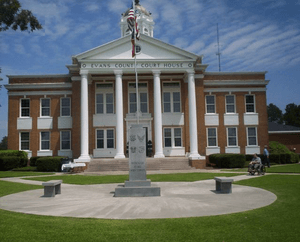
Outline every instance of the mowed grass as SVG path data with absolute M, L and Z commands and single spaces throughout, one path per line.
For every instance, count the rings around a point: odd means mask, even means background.
M 128 175 L 113 175 L 97 176 L 75 175 L 69 175 L 65 175 L 53 176 L 49 177 L 45 177 L 23 178 L 29 180 L 44 181 L 55 180 L 63 180 L 63 183 L 71 184 L 84 185 L 97 184 L 120 183 L 124 183 L 124 181 L 129 179 Z M 230 177 L 240 175 L 243 173 L 187 173 L 189 174 L 181 173 L 176 174 L 161 174 L 147 175 L 147 179 L 151 179 L 152 182 L 190 182 L 202 180 L 212 179 L 217 176 L 223 176 Z
M 56 173 L 38 172 L 31 172 L 23 171 L 25 172 L 15 171 L 0 171 L 0 178 L 16 177 L 31 176 L 37 176 L 48 175 L 52 175 Z
M 299 223 L 300 205 L 299 207 L 300 195 L 300 176 L 276 175 L 268 175 L 238 182 L 236 184 L 258 187 L 268 190 L 276 194 L 278 199 L 272 204 L 266 207 L 244 212 L 233 214 L 217 216 L 171 219 L 126 220 L 83 219 L 30 215 L 0 210 L 0 235 L 1 241 L 104 241 L 221 241 L 298 241 L 300 236 Z M 19 184 L 0 181 L 0 191 L 4 186 L 7 193 L 10 190 L 19 191 L 33 186 L 21 184 L 25 186 L 16 188 Z M 186 177 L 191 174 L 185 174 Z
M 298 163 L 296 164 L 292 164 L 276 165 L 269 167 L 271 168 L 266 167 L 267 174 L 268 173 L 300 173 L 300 164 Z M 221 171 L 226 171 L 243 172 L 247 172 L 248 170 L 248 168 L 243 168 L 239 169 L 224 169 Z

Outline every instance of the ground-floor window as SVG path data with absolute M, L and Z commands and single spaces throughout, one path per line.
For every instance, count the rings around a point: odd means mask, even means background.
M 71 131 L 61 131 L 60 134 L 60 140 L 61 144 L 60 149 L 63 150 L 71 150 Z
M 164 128 L 164 143 L 165 147 L 182 147 L 182 132 L 181 128 Z
M 96 136 L 97 140 L 96 145 L 97 143 L 97 149 L 112 149 L 114 148 L 115 140 L 114 133 L 114 129 L 98 129 L 96 132 Z
M 247 127 L 247 136 L 248 146 L 257 146 L 257 128 L 255 127 Z
M 217 139 L 217 128 L 207 128 L 207 146 L 210 147 L 216 147 L 218 146 Z
M 21 132 L 20 135 L 20 150 L 30 150 L 30 136 L 29 132 Z
M 40 149 L 43 150 L 50 150 L 50 132 L 48 131 L 42 131 L 44 132 L 40 132 Z
M 235 127 L 228 127 L 227 130 L 227 146 L 229 147 L 233 147 L 237 146 L 238 142 L 237 144 L 237 128 Z

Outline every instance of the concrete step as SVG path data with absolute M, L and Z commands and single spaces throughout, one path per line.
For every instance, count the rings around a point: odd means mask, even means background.
M 189 161 L 188 158 L 184 157 L 168 157 L 166 158 L 155 159 L 153 158 L 147 158 L 146 162 L 147 164 L 147 170 L 184 170 L 195 169 L 189 165 Z M 88 167 L 87 172 L 108 171 L 129 171 L 128 158 L 124 159 L 93 159 L 90 163 Z

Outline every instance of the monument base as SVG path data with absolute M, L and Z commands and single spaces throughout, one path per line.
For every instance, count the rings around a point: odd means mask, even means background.
M 125 187 L 150 187 L 151 185 L 151 180 L 149 179 L 145 180 L 139 180 L 129 181 L 125 181 Z
M 160 196 L 160 187 L 120 187 L 115 189 L 115 193 L 114 197 L 149 197 Z

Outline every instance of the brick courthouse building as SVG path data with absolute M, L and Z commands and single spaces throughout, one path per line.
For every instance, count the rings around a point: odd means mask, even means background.
M 153 37 L 154 22 L 150 13 L 139 4 L 136 7 L 140 14 L 138 19 L 141 35 L 137 48 L 137 70 L 139 78 L 138 96 L 139 100 L 139 121 L 145 129 L 147 139 L 153 142 L 153 158 L 186 156 L 193 160 L 204 160 L 208 155 L 216 153 L 238 153 L 245 154 L 262 153 L 264 145 L 268 143 L 268 129 L 266 99 L 266 87 L 265 72 L 206 72 L 207 66 L 202 57 L 163 42 Z M 6 86 L 9 98 L 8 131 L 8 149 L 26 150 L 30 156 L 69 156 L 80 162 L 88 162 L 93 158 L 125 158 L 129 127 L 137 121 L 137 107 L 134 60 L 131 56 L 130 32 L 127 28 L 128 9 L 121 17 L 121 38 L 72 57 L 72 65 L 66 65 L 70 73 L 59 75 L 43 75 L 9 76 L 9 82 Z

